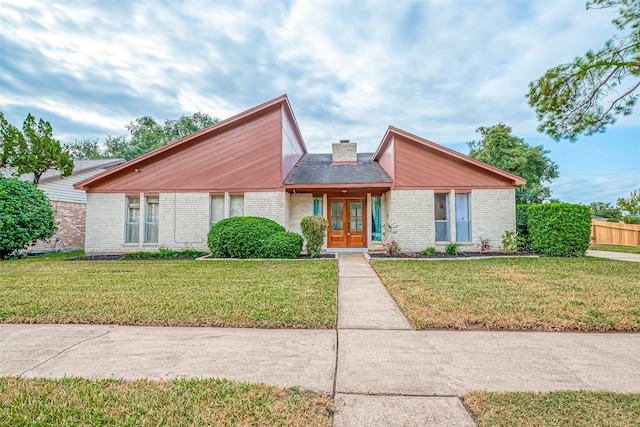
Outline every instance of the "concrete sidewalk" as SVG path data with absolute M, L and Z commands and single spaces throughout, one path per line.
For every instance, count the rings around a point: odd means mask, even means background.
M 615 260 L 635 262 L 640 262 L 640 254 L 626 253 L 621 252 L 603 251 L 591 250 L 587 250 L 586 255 L 592 257 L 596 257 L 610 259 Z
M 460 399 L 470 389 L 501 391 L 542 391 L 574 389 L 640 392 L 640 333 L 567 333 L 456 331 L 413 331 L 387 291 L 361 255 L 341 254 L 339 258 L 338 329 L 332 330 L 132 327 L 92 325 L 20 325 L 0 324 L 0 375 L 20 375 L 28 377 L 148 378 L 215 377 L 252 382 L 262 382 L 281 387 L 299 386 L 335 396 L 334 426 L 385 425 L 474 426 Z

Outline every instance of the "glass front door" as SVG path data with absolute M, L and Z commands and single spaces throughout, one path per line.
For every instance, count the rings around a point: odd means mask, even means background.
M 365 199 L 329 199 L 329 220 L 328 247 L 341 248 L 363 248 L 367 246 L 365 216 Z

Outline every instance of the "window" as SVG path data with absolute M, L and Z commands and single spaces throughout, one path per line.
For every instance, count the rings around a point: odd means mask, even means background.
M 351 201 L 353 202 L 349 202 L 350 212 L 349 211 L 350 217 L 350 222 L 349 227 L 350 225 L 349 231 L 363 231 L 363 202 L 355 202 Z
M 144 242 L 147 243 L 158 243 L 159 214 L 159 197 L 155 196 L 146 197 L 145 227 Z
M 372 220 L 371 241 L 382 241 L 382 222 L 381 201 L 381 197 L 372 197 Z
M 244 195 L 230 195 L 230 217 L 239 216 L 244 216 Z
M 211 226 L 224 218 L 224 195 L 212 195 L 210 202 L 210 226 Z
M 435 241 L 449 241 L 449 226 L 448 222 L 449 214 L 449 208 L 448 204 L 449 198 L 449 193 L 439 193 L 434 196 L 435 222 Z
M 469 194 L 467 193 L 455 194 L 456 212 L 456 242 L 471 242 L 471 230 L 470 213 Z
M 323 216 L 323 198 L 321 197 L 314 197 L 313 200 L 313 214 L 319 216 Z
M 343 229 L 344 206 L 343 202 L 331 202 L 331 230 L 336 231 L 342 231 Z
M 140 201 L 139 197 L 127 197 L 126 220 L 125 243 L 139 243 L 139 230 L 140 208 Z

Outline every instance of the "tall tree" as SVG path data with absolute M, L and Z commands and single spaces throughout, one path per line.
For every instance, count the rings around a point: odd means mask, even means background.
M 62 147 L 59 141 L 53 137 L 53 131 L 50 123 L 41 119 L 36 122 L 34 117 L 29 113 L 23 123 L 22 132 L 13 126 L 7 127 L 8 131 L 3 134 L 3 146 L 12 147 L 13 153 L 10 158 L 8 164 L 16 169 L 17 174 L 33 173 L 33 184 L 37 186 L 43 173 L 50 169 L 56 169 L 60 171 L 62 176 L 69 176 L 73 171 L 74 165 L 72 157 L 67 149 Z
M 617 8 L 618 15 L 612 22 L 621 31 L 629 30 L 625 34 L 609 39 L 599 51 L 588 51 L 585 55 L 575 58 L 573 62 L 560 65 L 550 69 L 540 78 L 530 84 L 529 103 L 535 110 L 540 123 L 538 130 L 547 134 L 556 140 L 564 138 L 575 141 L 578 135 L 584 133 L 588 135 L 604 131 L 608 125 L 614 124 L 618 115 L 630 115 L 637 100 L 640 86 L 640 0 L 588 0 L 587 9 Z
M 18 147 L 21 145 L 23 137 L 19 129 L 7 121 L 2 112 L 0 112 L 0 168 L 9 167 L 16 156 Z
M 70 148 L 76 158 L 88 159 L 107 158 L 124 158 L 129 160 L 134 158 L 212 125 L 220 120 L 205 113 L 197 112 L 190 116 L 182 116 L 176 120 L 166 120 L 162 126 L 153 118 L 149 116 L 140 117 L 126 125 L 130 137 L 123 135 L 117 137 L 107 136 L 103 143 L 93 139 L 83 139 L 75 142 Z
M 512 129 L 500 122 L 497 126 L 481 127 L 476 131 L 482 135 L 481 141 L 472 141 L 468 143 L 471 157 L 527 179 L 527 185 L 516 189 L 516 203 L 521 204 L 535 204 L 550 199 L 551 190 L 542 184 L 550 183 L 559 176 L 558 167 L 548 156 L 549 151 L 540 146 L 530 146 L 523 139 L 511 134 Z
M 640 188 L 637 189 L 632 191 L 628 198 L 619 198 L 617 201 L 617 206 L 624 214 L 621 219 L 626 223 L 634 224 L 640 222 Z
M 620 222 L 622 219 L 622 212 L 620 208 L 608 202 L 594 202 L 590 204 L 593 215 L 605 218 L 610 222 Z

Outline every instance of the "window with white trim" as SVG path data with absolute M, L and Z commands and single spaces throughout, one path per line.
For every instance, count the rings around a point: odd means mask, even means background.
M 140 197 L 127 197 L 126 202 L 126 214 L 125 237 L 125 243 L 139 243 L 139 232 L 140 210 Z
M 224 218 L 224 195 L 212 195 L 210 199 L 210 227 L 216 223 Z
M 445 242 L 450 241 L 449 226 L 449 193 L 436 193 L 434 196 L 435 229 L 435 240 L 438 241 Z
M 144 198 L 146 199 L 145 216 L 144 243 L 158 243 L 159 219 L 159 196 L 149 196 Z
M 470 193 L 456 193 L 455 196 L 456 230 L 456 242 L 471 242 L 470 202 Z
M 230 195 L 230 202 L 229 215 L 230 217 L 239 216 L 244 216 L 244 195 Z

